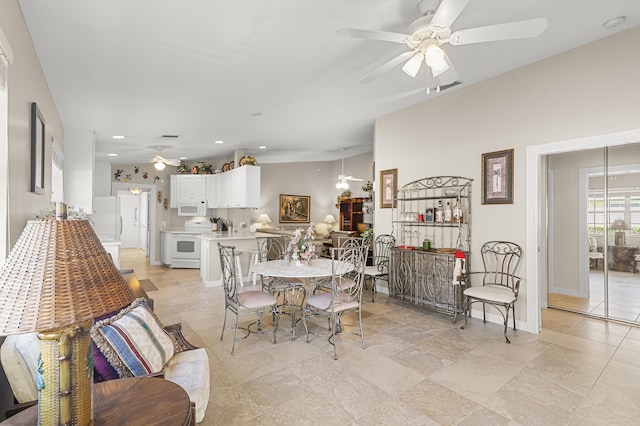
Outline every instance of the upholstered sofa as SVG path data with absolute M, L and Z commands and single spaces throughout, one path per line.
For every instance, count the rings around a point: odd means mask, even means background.
M 151 375 L 160 375 L 182 387 L 187 392 L 192 403 L 195 403 L 195 419 L 197 423 L 203 419 L 209 399 L 210 385 L 209 360 L 205 348 L 196 348 L 183 338 L 180 325 L 163 326 L 166 333 L 160 332 L 167 345 L 171 346 L 164 354 L 171 354 L 170 359 L 162 359 L 157 371 L 142 372 Z M 38 394 L 36 386 L 38 358 L 40 351 L 39 343 L 36 332 L 24 334 L 8 336 L 0 349 L 0 360 L 17 401 L 22 404 L 37 400 Z M 147 329 L 155 327 L 162 330 L 162 326 L 149 308 L 144 298 L 141 298 L 111 317 L 96 321 L 91 332 L 94 343 L 99 339 L 93 335 L 102 327 L 107 327 L 130 312 L 138 315 L 140 310 L 145 311 L 143 319 L 147 322 L 141 328 Z M 157 345 L 158 339 L 153 337 L 147 341 L 140 339 L 135 340 L 136 344 L 153 351 L 151 347 Z M 96 376 L 103 374 L 98 372 L 99 357 L 94 349 L 94 360 L 96 367 Z M 113 371 L 123 377 L 144 375 L 131 373 L 127 369 L 124 373 Z M 139 286 L 139 282 L 133 277 L 132 287 Z M 132 323 L 140 322 L 140 318 L 136 317 Z M 117 356 L 112 353 L 106 359 Z M 103 379 L 116 378 L 118 375 Z M 136 336 L 135 331 L 129 337 Z

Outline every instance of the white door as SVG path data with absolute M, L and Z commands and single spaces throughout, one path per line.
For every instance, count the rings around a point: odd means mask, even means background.
M 138 197 L 135 195 L 119 194 L 120 202 L 120 212 L 122 224 L 121 241 L 121 248 L 136 248 L 140 247 L 140 211 Z
M 139 208 L 140 212 L 139 221 L 139 236 L 140 248 L 144 251 L 145 257 L 149 257 L 149 216 L 148 212 L 149 208 L 149 192 L 143 191 L 138 195 L 139 201 Z

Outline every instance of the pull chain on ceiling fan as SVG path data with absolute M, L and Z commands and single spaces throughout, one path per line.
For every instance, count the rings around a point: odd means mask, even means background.
M 337 177 L 336 189 L 347 190 L 349 187 L 348 181 L 363 181 L 363 179 L 355 178 L 352 176 L 348 176 L 344 174 L 344 149 L 343 147 L 341 158 L 341 174 Z

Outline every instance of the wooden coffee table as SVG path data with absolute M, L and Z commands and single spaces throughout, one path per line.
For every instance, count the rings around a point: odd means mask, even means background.
M 145 426 L 152 425 L 191 425 L 192 421 L 191 403 L 188 395 L 182 387 L 170 381 L 153 377 L 141 377 L 111 380 L 94 385 L 94 426 L 119 425 Z M 38 408 L 36 404 L 2 422 L 3 425 L 37 425 Z

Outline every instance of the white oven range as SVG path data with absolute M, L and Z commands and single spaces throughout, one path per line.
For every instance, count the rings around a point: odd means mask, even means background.
M 201 242 L 197 235 L 211 230 L 211 223 L 206 219 L 190 219 L 185 221 L 185 226 L 184 231 L 162 231 L 161 234 L 161 261 L 171 268 L 200 268 L 200 248 Z

